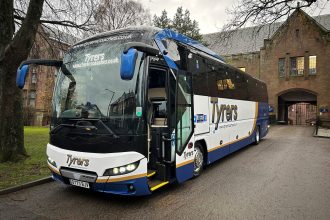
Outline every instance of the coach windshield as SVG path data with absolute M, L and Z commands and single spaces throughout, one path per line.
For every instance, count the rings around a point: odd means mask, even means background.
M 53 113 L 52 113 L 54 125 L 66 123 L 71 120 L 77 120 L 81 119 L 88 120 L 102 120 L 102 124 L 106 125 L 108 131 L 117 135 L 140 133 L 143 126 L 139 126 L 141 118 L 142 96 L 141 98 L 142 71 L 144 63 L 142 59 L 142 52 L 138 52 L 135 68 L 134 75 L 131 80 L 123 80 L 120 75 L 120 71 L 121 55 L 123 51 L 123 45 L 126 41 L 125 36 L 119 37 L 118 36 L 106 41 L 103 39 L 85 43 L 74 47 L 67 54 L 64 59 L 64 63 L 67 73 L 61 69 L 57 77 L 53 101 Z

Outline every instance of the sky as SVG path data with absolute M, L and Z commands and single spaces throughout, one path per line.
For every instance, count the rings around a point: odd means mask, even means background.
M 184 10 L 187 9 L 189 10 L 191 15 L 191 19 L 194 19 L 199 22 L 200 32 L 203 34 L 216 32 L 220 31 L 222 27 L 229 19 L 228 15 L 226 13 L 226 8 L 230 9 L 235 1 L 233 0 L 136 0 L 143 4 L 145 8 L 149 9 L 152 16 L 155 14 L 159 16 L 164 9 L 167 11 L 169 17 L 172 18 L 176 11 L 177 7 L 182 6 Z M 312 16 L 315 16 L 325 14 L 330 14 L 330 1 L 328 1 L 327 5 L 322 11 L 316 10 L 312 12 L 305 11 Z

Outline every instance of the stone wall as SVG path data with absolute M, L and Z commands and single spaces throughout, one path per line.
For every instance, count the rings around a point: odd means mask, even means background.
M 266 82 L 268 88 L 269 100 L 269 104 L 273 106 L 277 116 L 278 106 L 278 96 L 288 91 L 299 89 L 309 92 L 316 95 L 318 108 L 323 107 L 330 109 L 330 97 L 329 93 L 330 87 L 330 32 L 321 27 L 311 18 L 303 12 L 297 10 L 278 30 L 271 39 L 264 41 L 264 45 L 259 52 L 255 52 L 248 54 L 243 54 L 224 56 L 227 62 L 236 67 L 245 67 L 247 72 L 256 77 Z M 304 72 L 302 76 L 290 76 L 290 57 L 304 57 Z M 309 75 L 309 56 L 317 56 L 316 67 L 316 75 Z M 279 77 L 278 67 L 280 58 L 285 58 L 285 77 Z M 329 113 L 320 113 L 318 109 L 318 113 L 322 117 L 329 118 Z

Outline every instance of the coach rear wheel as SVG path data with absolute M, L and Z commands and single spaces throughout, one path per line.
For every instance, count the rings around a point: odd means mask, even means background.
M 259 126 L 256 127 L 255 138 L 255 143 L 254 141 L 255 144 L 259 144 L 260 140 L 260 133 Z
M 195 149 L 194 166 L 194 176 L 196 177 L 200 175 L 203 169 L 204 163 L 204 157 L 203 150 L 202 146 L 198 143 L 195 144 Z

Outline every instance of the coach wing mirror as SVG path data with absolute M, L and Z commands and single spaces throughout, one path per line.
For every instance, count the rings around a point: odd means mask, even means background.
M 16 83 L 17 87 L 21 89 L 24 87 L 27 74 L 29 70 L 29 65 L 32 64 L 48 66 L 62 67 L 62 61 L 56 60 L 45 60 L 37 59 L 33 59 L 22 62 L 22 63 L 17 70 Z
M 27 73 L 28 73 L 29 67 L 29 65 L 22 65 L 24 66 L 20 66 L 17 70 L 16 84 L 19 89 L 22 89 L 24 87 Z
M 132 48 L 131 48 L 127 51 L 123 51 L 121 58 L 120 75 L 123 80 L 130 80 L 132 79 L 134 75 L 134 71 L 138 53 L 136 49 Z
M 130 80 L 133 78 L 134 74 L 134 70 L 137 58 L 138 52 L 139 51 L 143 52 L 147 55 L 149 55 L 154 56 L 159 55 L 159 50 L 147 44 L 139 42 L 132 42 L 124 44 L 123 54 L 122 52 L 121 59 L 120 74 L 122 79 L 125 80 Z

